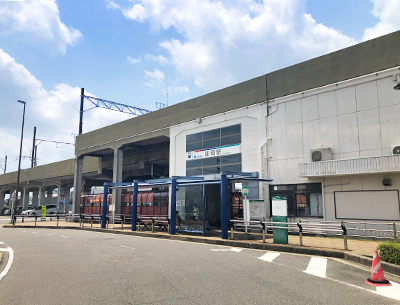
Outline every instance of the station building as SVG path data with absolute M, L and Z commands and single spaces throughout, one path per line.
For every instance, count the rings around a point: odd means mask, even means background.
M 79 214 L 81 194 L 85 192 L 82 186 L 100 185 L 104 182 L 130 182 L 134 179 L 144 179 L 177 176 L 201 176 L 207 178 L 218 178 L 222 171 L 250 172 L 261 178 L 274 180 L 270 183 L 243 182 L 249 189 L 248 199 L 264 200 L 263 216 L 271 216 L 271 198 L 277 196 L 287 198 L 289 219 L 311 219 L 332 221 L 349 220 L 380 221 L 384 227 L 400 219 L 399 193 L 400 185 L 400 91 L 393 88 L 400 82 L 400 31 L 270 73 L 224 89 L 81 135 L 76 138 L 73 211 Z M 205 211 L 201 204 L 203 190 L 196 186 L 181 188 L 177 195 L 177 211 L 184 216 L 197 217 L 201 214 L 210 224 L 220 225 L 221 207 L 219 186 L 207 185 L 204 190 L 206 201 Z M 230 184 L 228 206 L 229 218 L 241 216 L 241 201 L 240 186 Z M 117 213 L 121 213 L 121 190 L 114 188 L 112 200 Z M 90 176 L 85 177 L 84 162 L 97 160 L 97 171 L 90 170 Z

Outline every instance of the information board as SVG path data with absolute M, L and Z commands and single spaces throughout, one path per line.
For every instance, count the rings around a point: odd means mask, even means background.
M 258 220 L 264 218 L 266 215 L 266 209 L 264 200 L 249 200 L 250 219 L 256 219 Z

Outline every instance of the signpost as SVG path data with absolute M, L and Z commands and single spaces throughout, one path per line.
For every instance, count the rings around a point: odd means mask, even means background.
M 249 200 L 247 200 L 246 196 L 248 195 L 249 191 L 248 187 L 246 186 L 242 186 L 241 192 L 244 197 L 243 202 L 243 215 L 245 223 L 245 233 L 248 233 L 248 227 L 250 219 L 250 211 Z
M 43 205 L 41 211 L 41 221 L 46 221 L 46 206 Z
M 273 222 L 278 222 L 287 223 L 287 199 L 283 197 L 275 196 L 273 197 L 272 198 L 272 210 Z M 273 242 L 275 243 L 284 244 L 288 244 L 288 230 L 284 229 L 273 229 Z M 287 224 L 274 224 L 274 227 L 287 227 Z

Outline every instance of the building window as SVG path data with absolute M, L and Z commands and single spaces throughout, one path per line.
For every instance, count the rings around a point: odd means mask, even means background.
M 305 184 L 281 185 L 270 185 L 270 193 L 271 203 L 270 205 L 272 214 L 272 196 L 278 196 L 286 198 L 287 202 L 288 212 L 288 217 L 323 217 L 323 210 L 322 187 L 321 183 L 309 183 Z
M 193 176 L 213 174 L 217 174 L 223 171 L 234 171 L 241 172 L 241 153 L 234 153 L 230 155 L 217 156 L 221 146 L 233 145 L 234 146 L 241 143 L 241 124 L 226 127 L 189 135 L 186 136 L 186 152 L 190 153 L 196 151 L 204 149 L 205 158 L 189 160 L 186 161 L 186 176 Z M 235 151 L 239 152 L 240 150 Z

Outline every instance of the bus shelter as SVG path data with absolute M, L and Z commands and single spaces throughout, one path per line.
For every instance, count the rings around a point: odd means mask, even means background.
M 153 179 L 141 181 L 135 180 L 131 183 L 104 183 L 103 203 L 102 214 L 102 220 L 101 227 L 106 228 L 107 198 L 109 188 L 133 188 L 132 205 L 132 231 L 136 231 L 136 227 L 137 211 L 137 196 L 139 191 L 139 187 L 156 187 L 169 186 L 171 190 L 170 201 L 170 234 L 176 234 L 176 223 L 179 216 L 177 214 L 177 191 L 179 187 L 194 186 L 202 186 L 202 193 L 198 194 L 199 200 L 202 206 L 202 211 L 205 211 L 205 194 L 204 190 L 206 185 L 220 185 L 221 213 L 221 239 L 228 239 L 228 184 L 233 182 L 237 183 L 246 181 L 255 182 L 271 182 L 273 179 L 266 179 L 258 178 L 258 173 L 234 172 L 221 172 L 221 179 L 206 179 L 202 177 L 173 176 L 169 178 Z M 194 231 L 205 235 L 206 225 L 204 214 L 202 220 L 202 230 Z M 194 209 L 193 221 L 200 222 Z

